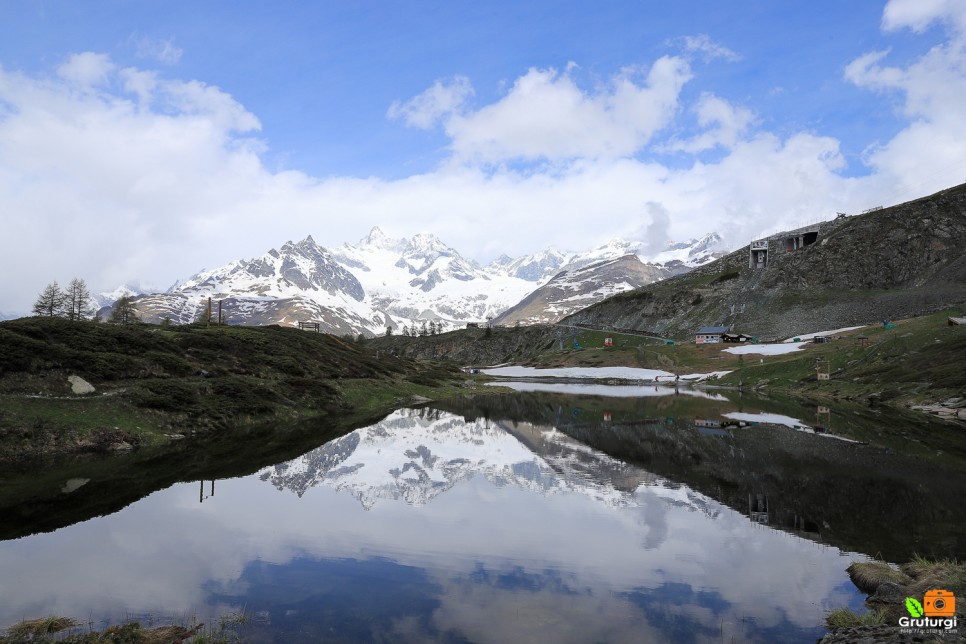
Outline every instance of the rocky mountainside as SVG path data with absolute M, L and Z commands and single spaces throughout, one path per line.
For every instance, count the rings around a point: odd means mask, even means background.
M 300 320 L 321 321 L 329 332 L 357 334 L 363 330 L 389 322 L 389 318 L 365 302 L 366 294 L 358 279 L 310 237 L 297 243 L 290 242 L 255 259 L 236 261 L 214 270 L 202 272 L 177 285 L 166 293 L 140 296 L 134 299 L 139 316 L 146 321 L 157 322 L 167 317 L 177 323 L 189 323 L 206 311 L 208 298 L 221 303 L 223 318 L 232 323 L 262 325 L 275 323 L 294 325 Z
M 845 216 L 805 229 L 769 236 L 765 266 L 751 266 L 750 245 L 686 274 L 610 298 L 568 317 L 576 323 L 645 330 L 672 337 L 689 338 L 699 326 L 723 324 L 756 337 L 784 337 L 791 333 L 805 333 L 912 316 L 966 301 L 966 184 L 924 198 L 854 216 Z
M 359 243 L 330 250 L 320 246 L 310 237 L 298 242 L 289 242 L 254 259 L 233 261 L 216 269 L 203 271 L 161 293 L 137 295 L 133 302 L 140 317 L 145 321 L 187 323 L 207 314 L 208 298 L 212 299 L 215 318 L 220 304 L 222 319 L 231 324 L 278 324 L 295 326 L 300 321 L 319 322 L 323 331 L 339 334 L 382 335 L 388 326 L 396 330 L 434 320 L 446 329 L 497 317 L 562 270 L 572 270 L 571 287 L 580 290 L 580 298 L 568 305 L 551 298 L 534 298 L 555 309 L 552 314 L 539 313 L 531 303 L 529 319 L 538 320 L 549 315 L 555 318 L 612 294 L 673 274 L 710 260 L 719 237 L 712 235 L 684 244 L 673 244 L 650 260 L 646 270 L 637 254 L 607 269 L 577 273 L 576 268 L 646 250 L 643 242 L 615 241 L 582 254 L 564 253 L 551 249 L 515 259 L 503 257 L 484 267 L 466 258 L 431 234 L 420 234 L 408 239 L 392 239 L 376 227 Z M 584 286 L 575 284 L 583 275 L 590 281 Z
M 644 264 L 634 253 L 614 259 L 606 260 L 562 271 L 531 293 L 520 302 L 493 319 L 493 324 L 503 325 L 553 323 L 572 313 L 612 295 L 637 288 L 688 271 L 689 267 L 680 262 L 674 262 L 669 265 Z

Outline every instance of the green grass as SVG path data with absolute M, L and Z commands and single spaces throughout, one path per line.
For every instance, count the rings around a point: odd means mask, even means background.
M 848 608 L 839 608 L 831 611 L 826 615 L 826 624 L 830 629 L 847 628 L 861 626 L 870 626 L 882 624 L 887 622 L 886 616 L 882 612 L 876 611 L 869 611 L 859 616 Z
M 461 376 L 454 365 L 423 362 L 376 353 L 363 343 L 349 342 L 334 336 L 279 327 L 123 326 L 49 318 L 28 318 L 0 323 L 0 458 L 20 455 L 34 447 L 46 452 L 67 450 L 94 434 L 123 434 L 114 438 L 150 444 L 164 441 L 163 433 L 234 431 L 241 425 L 266 420 L 346 413 L 355 404 L 371 410 L 412 392 L 429 397 Z M 96 387 L 95 395 L 74 397 L 66 380 L 76 374 Z M 347 396 L 340 382 L 366 380 L 374 397 Z

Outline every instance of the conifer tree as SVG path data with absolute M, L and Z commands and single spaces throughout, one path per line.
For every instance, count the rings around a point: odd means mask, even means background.
M 133 303 L 133 297 L 126 295 L 116 301 L 111 313 L 110 322 L 117 324 L 131 324 L 138 321 L 137 313 Z
M 64 312 L 67 318 L 73 320 L 86 320 L 93 316 L 91 295 L 84 279 L 74 278 L 70 283 L 67 289 L 64 293 Z
M 46 286 L 39 296 L 33 307 L 33 313 L 39 316 L 52 317 L 61 315 L 63 311 L 65 299 L 65 295 L 60 289 L 56 281 L 54 281 Z

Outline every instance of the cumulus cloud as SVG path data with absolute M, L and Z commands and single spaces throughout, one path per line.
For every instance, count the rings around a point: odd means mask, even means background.
M 514 82 L 507 94 L 497 101 L 476 110 L 460 109 L 471 90 L 467 81 L 458 78 L 447 85 L 438 82 L 418 96 L 404 103 L 394 103 L 390 110 L 390 117 L 403 118 L 411 125 L 426 127 L 441 118 L 455 156 L 464 161 L 495 164 L 508 161 L 566 160 L 578 158 L 611 158 L 634 155 L 660 130 L 670 122 L 677 111 L 680 91 L 692 75 L 688 63 L 681 58 L 664 56 L 649 68 L 627 67 L 611 78 L 605 86 L 588 92 L 578 86 L 572 75 L 573 65 L 564 70 L 532 68 Z
M 709 93 L 702 93 L 692 110 L 696 117 L 698 125 L 703 128 L 702 132 L 688 139 L 671 141 L 666 148 L 672 150 L 696 153 L 718 147 L 733 148 L 755 119 L 754 113 L 750 109 L 732 104 L 726 100 Z
M 884 9 L 883 27 L 889 29 L 907 27 L 919 32 L 937 20 L 948 26 L 949 39 L 903 67 L 887 64 L 890 51 L 873 51 L 860 56 L 845 67 L 845 78 L 856 85 L 892 98 L 900 115 L 910 123 L 890 141 L 873 143 L 866 152 L 865 162 L 875 170 L 884 183 L 895 186 L 885 194 L 912 197 L 914 192 L 961 181 L 962 170 L 966 165 L 966 141 L 958 134 L 966 130 L 966 112 L 962 108 L 966 101 L 966 7 L 963 3 L 932 0 L 920 2 L 893 0 Z
M 58 68 L 58 75 L 65 80 L 78 86 L 87 87 L 105 84 L 110 74 L 117 68 L 107 55 L 88 52 L 72 55 L 64 64 Z
M 909 28 L 918 33 L 923 32 L 935 22 L 944 22 L 961 33 L 966 32 L 966 5 L 960 0 L 890 0 L 883 11 L 882 26 L 887 31 L 905 28 Z

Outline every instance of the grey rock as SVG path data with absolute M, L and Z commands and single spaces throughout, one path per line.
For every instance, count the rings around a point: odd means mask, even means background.
M 909 594 L 908 589 L 891 582 L 884 582 L 877 588 L 875 593 L 866 600 L 871 604 L 901 605 Z
M 94 393 L 96 390 L 92 385 L 80 377 L 75 375 L 68 376 L 68 381 L 71 385 L 73 393 L 79 395 L 85 395 Z

